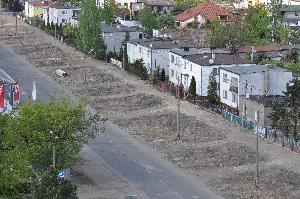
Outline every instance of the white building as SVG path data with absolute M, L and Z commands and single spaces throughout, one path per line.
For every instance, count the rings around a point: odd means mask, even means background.
M 116 53 L 120 53 L 120 50 L 122 46 L 123 41 L 125 40 L 126 34 L 129 34 L 130 40 L 137 39 L 142 39 L 144 30 L 136 26 L 132 27 L 123 26 L 119 24 L 101 24 L 102 37 L 107 48 L 106 51 L 107 53 L 111 52 Z
M 200 96 L 207 96 L 208 91 L 209 79 L 210 74 L 213 73 L 218 83 L 220 82 L 218 77 L 219 73 L 219 67 L 233 67 L 238 64 L 240 67 L 254 65 L 252 62 L 244 58 L 232 55 L 228 53 L 208 53 L 208 49 L 203 49 L 201 53 L 201 49 L 199 49 L 198 54 L 188 55 L 181 56 L 173 52 L 170 53 L 170 67 L 169 71 L 170 75 L 169 79 L 174 85 L 178 85 L 178 81 L 181 81 L 183 86 L 185 90 L 188 90 L 192 77 L 194 76 L 196 83 L 196 94 Z M 219 51 L 223 50 L 216 50 Z
M 143 9 L 146 6 L 150 7 L 151 10 L 156 13 L 161 13 L 170 12 L 174 10 L 174 1 L 172 0 L 115 0 L 116 4 L 121 8 L 121 7 L 126 8 L 131 12 L 131 15 L 133 15 L 137 16 L 139 11 Z M 98 6 L 102 6 L 105 4 L 106 0 L 96 0 L 96 5 Z
M 299 0 L 299 5 L 283 5 L 281 9 L 282 10 L 283 18 L 283 22 L 286 27 L 300 27 L 300 2 Z
M 284 95 L 282 91 L 286 91 L 286 85 L 293 77 L 292 72 L 285 69 L 279 68 L 273 65 L 260 65 L 256 66 L 248 66 L 240 67 L 220 68 L 220 73 L 219 77 L 220 85 L 220 101 L 226 106 L 233 108 L 238 109 L 239 105 L 239 96 L 252 95 L 260 96 L 267 95 L 267 96 L 272 95 L 280 96 Z
M 44 9 L 43 15 L 43 19 L 45 22 L 45 24 L 54 22 L 52 23 L 64 26 L 63 25 L 74 23 L 74 20 L 77 19 L 78 14 L 80 9 L 75 7 L 70 6 L 66 6 L 59 4 L 51 4 L 48 8 Z
M 167 75 L 168 75 L 169 69 L 169 54 L 170 50 L 174 49 L 178 49 L 186 47 L 188 47 L 189 46 L 181 41 L 177 41 L 168 39 L 163 39 L 159 38 L 161 39 L 152 39 L 136 40 L 132 40 L 127 43 L 127 47 L 128 59 L 129 63 L 133 63 L 137 60 L 142 59 L 146 68 L 147 68 L 150 74 L 153 74 L 156 70 L 158 67 L 160 70 L 164 69 L 166 74 Z

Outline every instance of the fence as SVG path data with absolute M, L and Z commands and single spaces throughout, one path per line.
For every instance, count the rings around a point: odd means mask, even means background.
M 237 115 L 209 102 L 202 97 L 198 96 L 194 97 L 190 95 L 186 92 L 177 88 L 174 84 L 158 81 L 156 81 L 154 87 L 162 92 L 168 92 L 175 96 L 179 96 L 185 100 L 195 104 L 200 107 L 208 109 L 220 115 L 225 119 L 242 127 L 248 129 L 254 133 L 258 133 L 259 136 L 265 139 L 270 143 L 275 143 L 280 144 L 284 147 L 288 147 L 293 151 L 300 153 L 300 141 L 296 141 L 295 139 L 288 137 L 282 133 L 273 129 L 265 127 L 258 126 L 253 122 L 249 121 L 244 118 Z

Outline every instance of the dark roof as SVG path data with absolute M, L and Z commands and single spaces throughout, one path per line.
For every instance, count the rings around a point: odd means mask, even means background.
M 300 5 L 282 5 L 281 11 L 282 10 L 284 12 L 299 12 L 300 10 Z
M 52 3 L 54 2 L 48 1 L 29 1 L 29 4 L 33 6 L 44 7 L 48 6 Z
M 174 5 L 174 1 L 172 0 L 142 0 L 143 3 L 149 6 L 153 6 L 157 5 L 162 6 L 172 6 Z
M 257 102 L 259 104 L 261 104 L 265 106 L 271 106 L 272 102 L 276 101 L 279 102 L 283 101 L 284 97 L 283 96 L 279 96 L 275 95 L 277 96 L 271 95 L 272 96 L 260 95 L 249 95 L 249 98 L 246 100 Z M 240 96 L 244 99 L 246 97 L 244 96 Z
M 202 66 L 219 65 L 223 65 L 242 64 L 253 64 L 253 62 L 249 60 L 242 57 L 230 54 L 220 53 L 222 54 L 216 53 L 215 54 L 215 58 L 214 58 L 212 63 L 210 63 L 210 61 L 212 58 L 212 54 L 210 53 L 204 53 L 206 54 L 201 54 L 186 56 L 184 58 L 189 61 L 193 62 Z
M 219 20 L 219 16 L 228 16 L 229 20 L 234 19 L 235 17 L 235 15 L 230 11 L 225 8 L 219 6 L 209 1 L 202 3 L 195 7 L 188 9 L 181 13 L 177 15 L 176 16 L 176 20 L 181 21 L 185 21 L 189 19 L 193 18 L 199 15 L 203 16 L 207 21 L 217 21 Z
M 170 49 L 179 48 L 190 47 L 190 45 L 185 43 L 185 42 L 177 40 L 174 40 L 162 38 L 154 38 L 150 39 L 147 39 L 131 40 L 128 42 L 135 45 L 138 44 L 151 49 Z
M 102 32 L 106 33 L 123 32 L 143 32 L 144 30 L 142 28 L 135 26 L 132 27 L 124 26 L 120 24 L 103 24 L 105 23 L 101 24 L 101 28 Z
M 237 74 L 245 74 L 258 73 L 265 72 L 267 70 L 277 70 L 283 72 L 290 72 L 289 70 L 277 67 L 275 65 L 267 64 L 268 65 L 263 65 L 245 66 L 240 66 L 221 68 L 224 70 Z
M 201 48 L 189 47 L 191 48 L 182 49 L 184 48 L 178 49 L 174 49 L 169 52 L 171 52 L 181 56 L 197 55 L 202 54 L 211 53 L 211 49 L 207 48 Z M 225 49 L 214 49 L 214 52 L 217 53 L 221 53 L 225 54 L 230 52 L 229 51 Z

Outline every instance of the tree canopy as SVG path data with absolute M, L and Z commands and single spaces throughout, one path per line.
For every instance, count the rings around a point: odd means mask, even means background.
M 40 102 L 24 104 L 20 107 L 18 114 L 12 115 L 0 115 L 0 171 L 0 196 L 10 197 L 30 193 L 32 185 L 36 184 L 40 176 L 48 172 L 53 168 L 52 161 L 52 148 L 55 147 L 56 153 L 56 169 L 61 169 L 66 168 L 75 163 L 79 158 L 79 153 L 82 147 L 90 137 L 93 137 L 94 133 L 99 130 L 96 123 L 99 119 L 97 115 L 92 116 L 86 113 L 85 108 L 85 104 L 81 102 L 76 103 L 71 106 L 68 100 L 55 101 L 54 99 L 46 103 Z

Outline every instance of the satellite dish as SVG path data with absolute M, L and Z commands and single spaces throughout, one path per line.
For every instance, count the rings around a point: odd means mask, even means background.
M 209 63 L 212 64 L 214 63 L 214 60 L 213 59 L 209 59 Z

